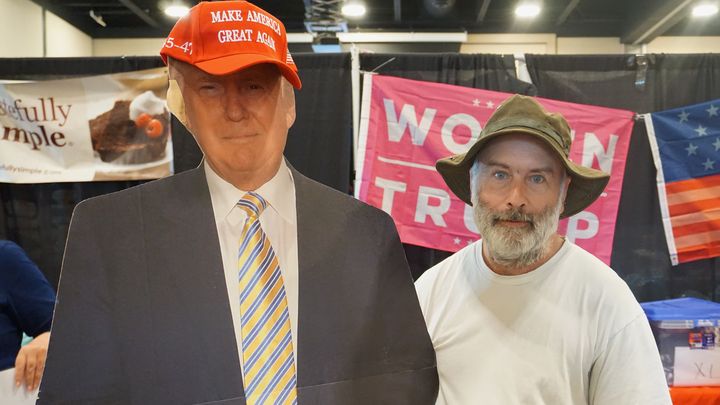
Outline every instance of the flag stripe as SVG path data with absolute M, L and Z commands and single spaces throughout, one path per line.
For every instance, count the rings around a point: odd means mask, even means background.
M 711 245 L 705 245 L 691 246 L 684 248 L 678 252 L 678 257 L 681 262 L 685 262 L 707 258 L 720 256 L 720 241 L 716 241 Z
M 720 231 L 720 218 L 719 220 L 711 221 L 711 220 L 689 224 L 684 226 L 673 227 L 673 233 L 676 238 L 687 236 L 692 234 L 699 233 L 714 231 Z M 675 225 L 674 221 L 672 225 Z
M 720 175 L 712 175 L 708 176 L 683 180 L 670 183 L 666 183 L 666 188 L 669 193 L 674 193 L 720 186 Z
M 683 248 L 698 245 L 709 245 L 716 241 L 720 241 L 720 229 L 712 231 L 697 233 L 675 238 L 677 248 L 679 253 Z
M 670 217 L 674 217 L 690 213 L 695 213 L 705 211 L 709 211 L 717 209 L 720 204 L 720 200 L 717 198 L 712 198 L 708 199 L 689 202 L 682 204 L 678 204 L 669 206 Z
M 700 189 L 696 189 L 685 191 L 669 193 L 667 194 L 668 204 L 673 205 L 686 203 L 691 201 L 708 199 L 715 198 L 720 198 L 720 185 L 714 186 Z
M 720 220 L 720 207 L 716 210 L 684 214 L 672 218 L 673 229 L 678 228 L 697 223 L 700 223 L 708 221 L 715 221 Z

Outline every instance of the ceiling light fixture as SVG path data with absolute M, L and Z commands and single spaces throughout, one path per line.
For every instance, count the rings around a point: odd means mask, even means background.
M 98 14 L 95 13 L 93 9 L 92 8 L 89 12 L 89 16 L 98 24 L 103 27 L 106 27 L 107 25 L 102 16 Z
M 539 5 L 534 3 L 522 3 L 517 6 L 515 10 L 515 15 L 522 18 L 531 18 L 535 17 L 539 14 L 541 9 Z
M 167 7 L 166 7 L 164 11 L 166 15 L 176 18 L 180 18 L 184 16 L 189 12 L 189 8 L 187 6 L 176 4 L 174 4 Z
M 702 3 L 704 4 L 699 4 L 694 7 L 691 14 L 695 17 L 706 17 L 714 15 L 718 13 L 718 6 L 715 4 Z
M 360 17 L 366 14 L 366 8 L 363 3 L 355 2 L 350 2 L 344 5 L 343 4 L 341 11 L 344 16 L 349 17 Z

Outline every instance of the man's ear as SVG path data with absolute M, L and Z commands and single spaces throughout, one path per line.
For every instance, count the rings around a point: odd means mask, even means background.
M 184 101 L 178 82 L 173 79 L 169 79 L 169 86 L 167 92 L 166 100 L 169 111 L 187 128 L 187 119 L 185 111 L 185 106 Z
M 286 119 L 287 129 L 291 128 L 295 121 L 296 117 L 296 113 L 295 94 L 293 89 L 289 82 L 286 81 L 284 90 L 285 94 L 284 98 L 286 99 Z
M 290 108 L 289 108 L 287 113 L 286 116 L 287 128 L 289 129 L 293 125 L 296 118 L 296 112 L 294 102 Z
M 568 189 L 570 184 L 572 180 L 572 178 L 569 174 L 567 175 L 566 175 L 562 185 L 563 200 L 562 198 L 563 204 L 563 208 L 564 206 L 564 202 L 566 201 Z

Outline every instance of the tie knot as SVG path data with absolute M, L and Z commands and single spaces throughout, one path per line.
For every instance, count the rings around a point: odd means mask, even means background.
M 254 192 L 248 192 L 238 201 L 237 206 L 241 208 L 250 217 L 259 217 L 259 216 L 267 206 L 267 202 L 258 194 Z

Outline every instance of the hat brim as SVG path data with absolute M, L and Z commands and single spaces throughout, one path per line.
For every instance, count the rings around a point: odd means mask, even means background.
M 225 75 L 263 63 L 270 63 L 276 65 L 279 69 L 282 75 L 292 84 L 295 89 L 301 89 L 302 84 L 296 71 L 286 64 L 265 55 L 253 54 L 235 54 L 198 62 L 193 65 L 207 73 L 214 75 Z
M 552 141 L 543 132 L 527 127 L 507 127 L 490 134 L 485 135 L 474 144 L 466 153 L 451 156 L 437 161 L 436 168 L 448 186 L 455 195 L 466 203 L 472 206 L 470 186 L 470 170 L 478 153 L 488 142 L 503 134 L 516 133 L 528 134 L 541 140 L 552 149 L 563 164 L 571 178 L 565 202 L 565 206 L 559 218 L 565 218 L 573 215 L 588 207 L 601 195 L 611 177 L 605 172 L 575 164 L 567 158 L 559 145 Z

